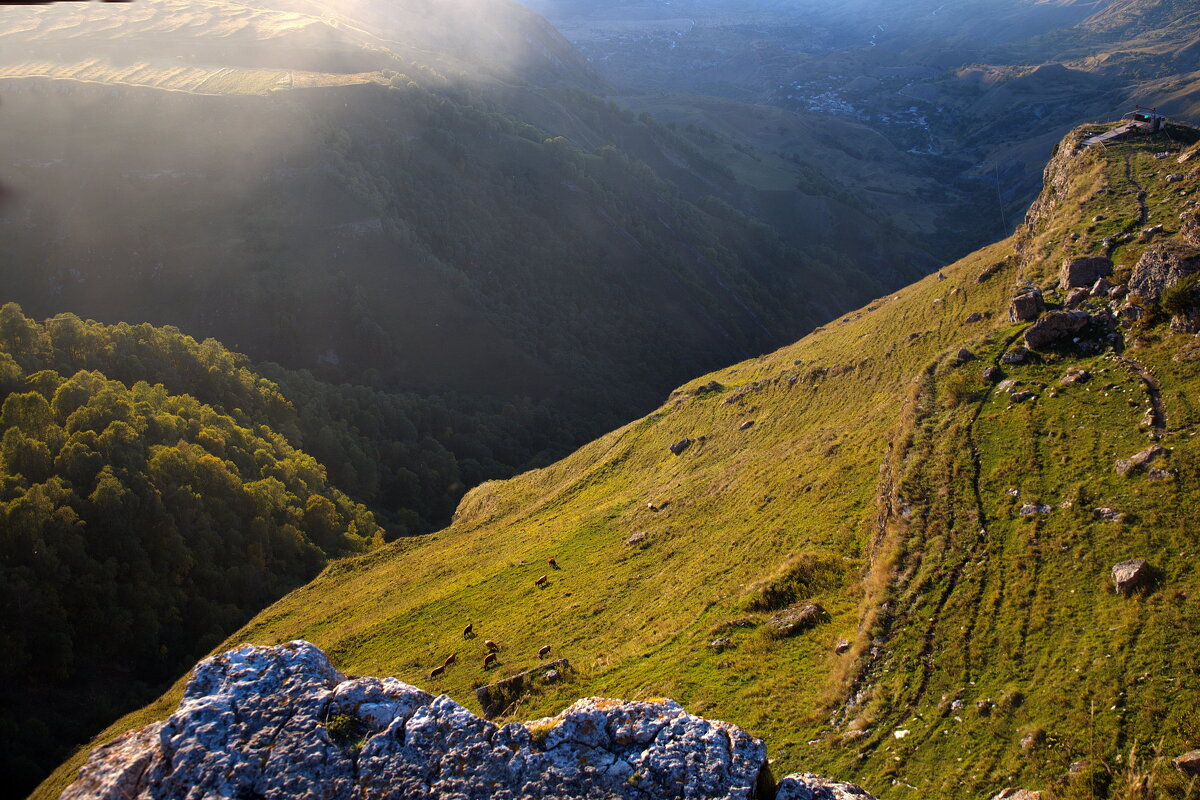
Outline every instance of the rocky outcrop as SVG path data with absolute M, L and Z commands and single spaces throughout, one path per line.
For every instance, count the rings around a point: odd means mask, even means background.
M 1045 310 L 1045 303 L 1041 292 L 1035 289 L 1031 289 L 1015 295 L 1011 301 L 1008 316 L 1010 322 L 1032 321 L 1038 318 Z
M 1100 256 L 1091 256 L 1064 260 L 1060 270 L 1060 286 L 1064 290 L 1081 287 L 1090 289 L 1099 279 L 1111 275 L 1113 271 L 1113 263 L 1110 259 Z
M 765 745 L 731 724 L 691 716 L 673 701 L 627 702 L 594 698 L 580 700 L 558 716 L 501 727 L 479 718 L 444 695 L 437 697 L 392 678 L 346 678 L 315 645 L 298 641 L 273 647 L 244 646 L 197 664 L 179 708 L 166 720 L 126 734 L 92 752 L 77 781 L 64 791 L 60 800 L 164 800 L 189 797 L 286 798 L 388 797 L 430 800 L 450 796 L 465 800 L 492 798 L 723 798 L 748 800 L 754 796 L 767 763 Z M 861 789 L 804 774 L 786 777 L 779 785 L 781 798 L 869 798 Z
M 1121 595 L 1128 596 L 1138 589 L 1149 584 L 1151 577 L 1151 569 L 1147 561 L 1143 559 L 1132 559 L 1115 564 L 1112 569 L 1112 576 L 1115 590 Z
M 1043 792 L 1016 788 L 1006 788 L 994 796 L 991 800 L 1041 800 Z
M 1174 766 L 1184 774 L 1191 777 L 1200 777 L 1200 749 L 1189 752 L 1175 758 L 1172 762 Z
M 686 437 L 685 438 L 674 443 L 669 446 L 670 451 L 676 456 L 680 455 L 692 444 L 692 440 Z
M 1082 330 L 1089 323 L 1090 315 L 1085 311 L 1054 311 L 1044 315 L 1032 326 L 1025 333 L 1025 343 L 1028 348 L 1037 350 L 1051 345 Z
M 874 798 L 859 786 L 849 783 L 832 782 L 818 776 L 806 773 L 802 773 L 789 776 L 781 781 L 777 786 L 776 800 L 874 800 Z
M 1154 445 L 1133 455 L 1126 459 L 1118 459 L 1115 464 L 1115 470 L 1119 476 L 1127 476 L 1137 470 L 1141 469 L 1161 456 L 1165 455 L 1168 451 L 1160 445 Z
M 1171 242 L 1167 242 L 1149 247 L 1142 255 L 1135 266 L 1128 284 L 1130 291 L 1144 300 L 1156 302 L 1160 299 L 1164 290 L 1191 274 L 1200 271 L 1200 250 Z

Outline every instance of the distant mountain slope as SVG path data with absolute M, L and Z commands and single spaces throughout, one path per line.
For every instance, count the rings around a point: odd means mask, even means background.
M 325 647 L 341 670 L 393 675 L 476 707 L 475 687 L 536 665 L 539 646 L 569 659 L 576 671 L 568 681 L 503 694 L 506 712 L 521 718 L 558 710 L 580 695 L 673 696 L 694 711 L 726 718 L 767 739 L 781 773 L 799 766 L 858 781 L 883 798 L 989 797 L 1008 785 L 1048 790 L 1049 797 L 1148 797 L 1183 797 L 1184 787 L 1165 759 L 1197 746 L 1200 583 L 1191 523 L 1197 512 L 1197 351 L 1199 224 L 1188 199 L 1200 186 L 1193 161 L 1177 164 L 1181 143 L 1200 139 L 1196 130 L 1174 126 L 1165 137 L 1081 150 L 1077 132 L 1059 146 L 1041 197 L 1018 234 L 836 321 L 789 347 L 687 383 L 656 410 L 547 468 L 473 490 L 445 531 L 339 563 L 273 606 L 228 641 L 268 643 L 303 637 Z M 1063 260 L 1107 253 L 1116 261 L 1111 296 L 1070 297 L 1078 315 L 1041 314 L 1036 327 L 1007 317 L 1015 290 L 1036 286 L 1053 310 L 1067 300 L 1059 281 Z M 1114 592 L 1113 566 L 1144 558 L 1150 567 L 1129 595 Z M 114 727 L 118 731 L 163 715 L 174 694 Z M 499 669 L 482 671 L 483 639 L 499 644 Z M 71 761 L 36 796 L 49 798 L 70 777 Z M 459 660 L 441 677 L 428 676 L 452 652 Z M 1037 336 L 1061 325 L 1056 342 Z M 480 638 L 462 638 L 468 622 Z
M 69 310 L 97 320 L 165 323 L 335 382 L 552 402 L 591 435 L 653 405 L 661 393 L 685 377 L 786 342 L 841 310 L 922 274 L 935 263 L 919 236 L 898 234 L 889 221 L 843 197 L 834 209 L 855 208 L 859 244 L 852 259 L 833 250 L 840 233 L 820 203 L 767 208 L 740 179 L 672 130 L 588 95 L 604 84 L 546 21 L 511 3 L 475 3 L 472 16 L 447 3 L 242 3 L 172 1 L 116 9 L 101 5 L 20 9 L 0 20 L 0 142 L 8 159 L 0 174 L 9 198 L 3 209 L 0 275 L 11 296 L 37 317 Z M 785 225 L 804 213 L 803 235 L 786 240 L 743 213 L 763 206 L 763 216 Z M 543 447 L 564 444 L 548 434 Z

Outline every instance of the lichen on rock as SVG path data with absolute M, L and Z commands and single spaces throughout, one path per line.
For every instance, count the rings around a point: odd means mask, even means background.
M 299 641 L 272 647 L 243 646 L 198 664 L 179 707 L 168 719 L 128 733 L 92 753 L 78 780 L 65 790 L 60 800 L 166 800 L 170 798 L 331 798 L 357 796 L 388 798 L 591 798 L 721 798 L 751 800 L 767 763 L 765 745 L 735 726 L 690 715 L 673 700 L 629 702 L 591 698 L 580 700 L 555 717 L 499 726 L 478 717 L 448 697 L 432 695 L 393 678 L 346 678 L 313 644 Z M 779 786 L 802 780 L 817 786 L 842 786 L 811 776 L 789 776 Z M 833 793 L 813 797 L 867 796 Z

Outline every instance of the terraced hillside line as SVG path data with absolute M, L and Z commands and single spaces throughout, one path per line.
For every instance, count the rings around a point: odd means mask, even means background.
M 1132 155 L 1129 151 L 1124 154 L 1125 168 L 1125 174 L 1126 178 L 1138 191 L 1136 197 L 1139 208 L 1139 226 L 1144 226 L 1148 223 L 1149 217 L 1149 210 L 1146 201 L 1148 194 L 1142 185 L 1133 177 L 1132 170 Z
M 1117 360 L 1134 374 L 1143 382 L 1151 403 L 1151 427 L 1154 438 L 1160 438 L 1166 431 L 1166 414 L 1164 405 L 1161 398 L 1161 390 L 1157 379 L 1150 370 L 1137 360 L 1121 354 Z
M 978 562 L 987 545 L 989 520 L 985 510 L 980 484 L 982 469 L 975 429 L 983 410 L 995 391 L 995 384 L 989 384 L 978 401 L 962 434 L 969 457 L 969 478 L 976 530 L 970 551 L 956 561 L 927 626 L 919 660 L 922 665 L 922 676 L 911 705 L 917 705 L 924 697 L 933 672 L 933 649 L 945 606 L 959 585 L 964 570 L 968 564 Z M 963 633 L 961 643 L 963 650 L 965 680 L 970 680 L 970 644 L 982 609 L 980 602 L 985 595 L 988 582 L 988 567 L 985 559 L 979 578 L 979 589 L 974 606 L 975 612 Z M 992 363 L 998 366 L 1000 357 L 1024 334 L 1023 330 L 1007 338 Z

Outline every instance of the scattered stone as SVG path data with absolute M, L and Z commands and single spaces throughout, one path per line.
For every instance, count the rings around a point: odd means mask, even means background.
M 686 437 L 685 438 L 669 446 L 670 451 L 675 455 L 678 456 L 688 448 L 692 444 L 692 440 Z
M 1053 311 L 1044 315 L 1032 326 L 1025 332 L 1024 339 L 1027 347 L 1034 350 L 1046 347 L 1055 343 L 1066 337 L 1076 334 L 1086 326 L 1090 319 L 1090 315 L 1084 311 Z
M 733 646 L 733 640 L 729 637 L 720 637 L 709 643 L 709 648 L 717 652 L 720 652 Z
M 778 783 L 774 800 L 875 800 L 875 798 L 856 784 L 832 781 L 809 773 L 798 773 L 787 776 Z
M 1067 385 L 1081 383 L 1085 382 L 1091 378 L 1091 373 L 1081 367 L 1073 366 L 1068 368 L 1067 373 L 1059 380 L 1060 384 Z
M 1128 287 L 1122 284 L 1117 284 L 1111 289 L 1108 296 L 1113 299 L 1120 299 L 1126 297 L 1129 291 Z
M 1043 731 L 1039 730 L 1028 733 L 1021 738 L 1020 745 L 1023 751 L 1028 751 L 1042 743 L 1045 735 Z
M 694 396 L 700 396 L 709 393 L 722 391 L 725 388 L 722 384 L 714 380 L 713 380 L 696 388 L 693 393 Z
M 961 348 L 956 355 L 956 357 L 959 363 L 965 363 L 975 359 L 975 355 L 967 348 Z
M 910 731 L 906 729 L 901 730 L 895 730 L 893 733 L 894 738 L 899 739 L 903 739 L 907 737 L 910 733 Z
M 637 547 L 642 550 L 650 544 L 649 538 L 649 534 L 645 532 L 636 532 L 629 537 L 625 543 L 626 546 Z
M 690 715 L 675 702 L 627 702 L 594 698 L 580 700 L 555 717 L 499 727 L 480 718 L 446 696 L 437 697 L 392 678 L 345 678 L 311 643 L 294 642 L 276 647 L 244 647 L 204 660 L 197 666 L 178 709 L 166 720 L 128 733 L 93 751 L 78 780 L 63 792 L 63 800 L 142 800 L 177 797 L 442 797 L 477 800 L 495 797 L 614 798 L 750 798 L 767 763 L 765 745 L 735 726 Z M 813 788 L 829 784 L 814 778 Z
M 1194 777 L 1200 776 L 1200 748 L 1184 754 L 1173 759 L 1172 763 L 1179 771 L 1186 775 Z
M 973 312 L 967 316 L 964 321 L 968 324 L 973 324 L 981 322 L 986 319 L 986 315 L 982 312 Z
M 1166 242 L 1150 246 L 1140 257 L 1133 270 L 1128 284 L 1130 292 L 1149 302 L 1159 301 L 1164 290 L 1200 269 L 1200 251 L 1193 247 L 1170 242 Z
M 765 623 L 770 633 L 778 638 L 794 636 L 828 619 L 830 615 L 817 603 L 808 603 L 803 605 L 790 608 L 771 616 Z
M 1064 302 L 1065 308 L 1075 308 L 1090 297 L 1090 291 L 1084 287 L 1077 287 L 1070 290 Z
M 1015 498 L 1021 496 L 1021 491 L 1014 487 L 1006 490 L 1006 494 L 1010 496 Z
M 1138 469 L 1145 466 L 1168 452 L 1165 448 L 1159 445 L 1154 445 L 1126 459 L 1118 459 L 1116 463 L 1116 471 L 1118 475 L 1125 476 Z
M 1090 293 L 1092 297 L 1102 298 L 1108 296 L 1114 286 L 1107 279 L 1102 277 L 1096 281 L 1091 288 Z
M 955 699 L 950 705 L 950 710 L 954 712 L 961 711 L 965 704 L 962 699 Z
M 1015 392 L 1011 395 L 1012 402 L 1023 402 L 1023 401 L 1036 398 L 1036 394 L 1034 392 L 1027 390 Z
M 1009 365 L 1014 365 L 1023 363 L 1026 359 L 1029 353 L 1027 348 L 1019 346 L 1008 351 L 1002 355 L 1000 359 L 1001 363 Z
M 1104 220 L 1104 216 L 1102 215 L 1096 215 L 1092 217 L 1092 222 L 1099 222 Z
M 1015 391 L 1015 387 L 1019 384 L 1017 380 L 1010 378 L 1002 381 L 996 386 L 996 390 L 1000 392 L 1007 392 L 1011 394 Z
M 1145 314 L 1145 310 L 1139 305 L 1131 302 L 1127 302 L 1117 310 L 1118 319 L 1124 324 L 1132 324 L 1137 322 L 1144 318 Z
M 1165 179 L 1167 183 L 1175 183 L 1183 181 L 1184 177 L 1183 173 L 1172 173 L 1167 175 Z
M 1026 503 L 1018 511 L 1018 515 L 1022 517 L 1027 517 L 1039 514 L 1049 514 L 1052 510 L 1051 506 L 1042 504 Z
M 993 701 L 989 699 L 983 699 L 977 701 L 975 705 L 977 712 L 982 716 L 989 716 L 992 712 L 995 705 Z
M 1153 468 L 1148 471 L 1147 476 L 1149 480 L 1156 481 L 1161 481 L 1172 480 L 1175 476 L 1173 472 L 1169 470 L 1158 468 Z
M 1149 583 L 1151 575 L 1151 570 L 1147 561 L 1143 559 L 1133 559 L 1117 563 L 1112 568 L 1112 576 L 1115 590 L 1123 596 L 1127 596 L 1137 589 Z
M 1139 238 L 1142 242 L 1147 241 L 1164 232 L 1164 226 L 1161 224 L 1149 227 L 1141 231 Z
M 1060 285 L 1063 290 L 1079 287 L 1091 287 L 1099 278 L 1111 275 L 1113 270 L 1113 263 L 1110 259 L 1100 256 L 1087 256 L 1064 261 L 1060 270 Z
M 1006 788 L 994 796 L 991 800 L 1041 800 L 1043 794 L 1039 791 L 1029 790 L 1017 788 Z
M 754 426 L 755 422 L 753 420 L 749 420 L 744 422 L 739 426 L 739 430 L 744 431 L 749 429 Z
M 1110 507 L 1101 507 L 1094 509 L 1093 516 L 1095 520 L 1106 522 L 1123 522 L 1126 517 L 1126 513 L 1118 511 Z
M 993 383 L 1000 379 L 1003 373 L 997 366 L 991 365 L 982 370 L 980 377 L 983 383 Z
M 850 649 L 851 643 L 846 639 L 839 639 L 835 645 L 834 650 L 836 654 L 842 654 L 846 652 Z
M 1036 289 L 1029 289 L 1015 296 L 1011 301 L 1008 315 L 1010 322 L 1031 321 L 1037 319 L 1045 310 L 1045 303 L 1041 292 Z

